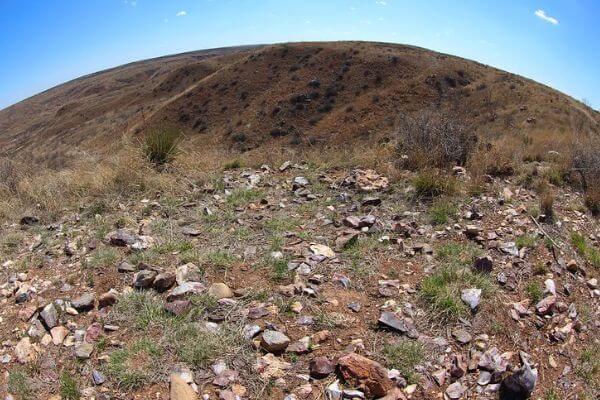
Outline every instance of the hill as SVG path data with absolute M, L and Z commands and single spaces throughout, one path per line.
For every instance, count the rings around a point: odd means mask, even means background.
M 490 138 L 525 136 L 542 141 L 567 135 L 574 130 L 585 131 L 597 129 L 600 118 L 598 113 L 561 93 L 527 79 L 471 61 L 414 47 L 381 43 L 352 42 L 300 43 L 265 46 L 251 46 L 200 51 L 137 62 L 80 78 L 54 88 L 0 111 L 0 143 L 6 154 L 32 154 L 41 159 L 47 159 L 49 154 L 79 149 L 103 151 L 118 137 L 139 133 L 152 124 L 168 121 L 183 127 L 191 139 L 226 149 L 231 147 L 242 151 L 265 145 L 299 146 L 317 143 L 336 145 L 355 143 L 375 143 L 393 133 L 404 116 L 416 115 L 427 109 L 448 111 L 480 134 Z

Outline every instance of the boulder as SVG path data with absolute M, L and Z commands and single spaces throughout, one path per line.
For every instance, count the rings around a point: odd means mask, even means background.
M 363 391 L 368 398 L 376 398 L 384 396 L 394 387 L 393 383 L 388 376 L 387 370 L 380 364 L 363 356 L 353 353 L 349 353 L 338 360 L 338 367 L 340 374 L 348 384 Z

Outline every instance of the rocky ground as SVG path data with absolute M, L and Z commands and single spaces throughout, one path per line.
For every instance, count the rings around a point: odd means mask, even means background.
M 18 223 L 2 226 L 0 236 L 2 270 L 0 332 L 2 342 L 0 390 L 5 399 L 289 399 L 496 399 L 595 399 L 600 394 L 600 288 L 600 225 L 582 207 L 581 197 L 567 188 L 554 187 L 552 215 L 539 214 L 540 196 L 519 179 L 488 178 L 476 191 L 466 171 L 456 167 L 452 190 L 433 200 L 424 200 L 422 183 L 410 172 L 392 180 L 369 170 L 324 169 L 313 165 L 286 164 L 255 169 L 229 169 L 201 188 L 190 183 L 188 196 L 175 198 L 158 193 L 152 198 L 133 198 L 122 204 L 93 203 L 65 210 L 61 220 L 47 225 L 39 215 L 26 216 Z

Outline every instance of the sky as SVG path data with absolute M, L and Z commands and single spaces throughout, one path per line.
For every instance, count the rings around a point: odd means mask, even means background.
M 41 0 L 37 1 L 0 0 L 0 109 L 54 86 L 83 75 L 137 60 L 194 50 L 235 45 L 328 40 L 363 40 L 410 44 L 471 59 L 530 78 L 553 87 L 600 109 L 600 0 L 501 0 L 352 0 L 260 0 Z

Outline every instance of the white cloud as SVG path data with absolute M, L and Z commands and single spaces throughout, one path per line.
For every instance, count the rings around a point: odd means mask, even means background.
M 182 17 L 187 15 L 187 12 L 184 10 L 177 12 L 176 16 L 178 17 Z
M 554 25 L 558 25 L 559 21 L 555 18 L 548 15 L 547 15 L 545 11 L 541 9 L 537 9 L 534 14 L 541 19 Z
M 380 0 L 375 2 L 377 3 L 377 4 L 382 6 L 386 6 L 388 4 L 387 1 Z

